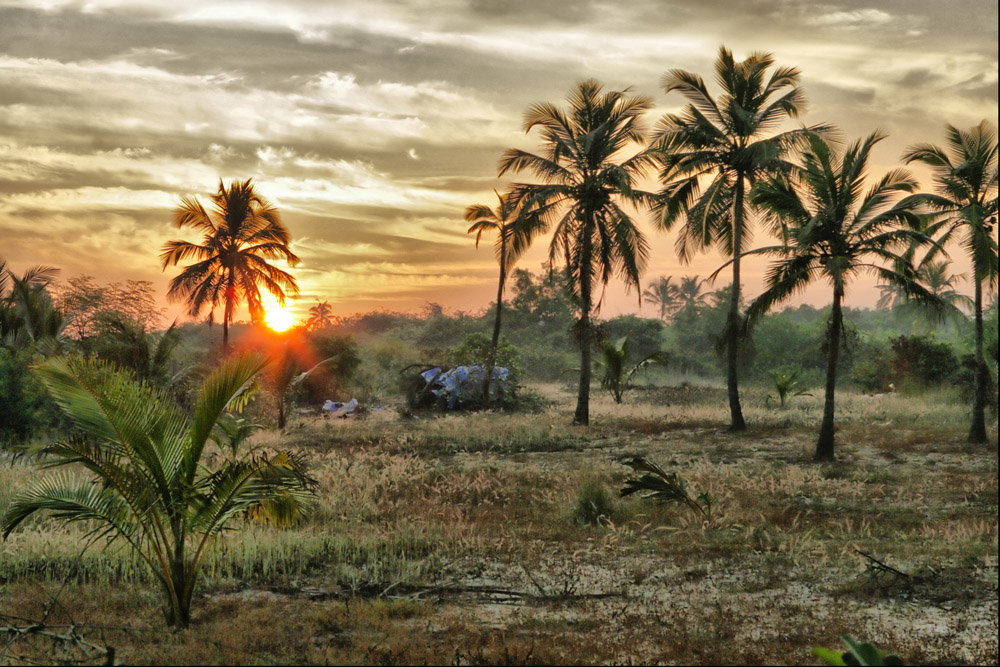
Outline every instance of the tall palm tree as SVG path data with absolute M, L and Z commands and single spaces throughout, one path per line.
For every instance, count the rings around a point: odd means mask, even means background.
M 838 154 L 821 135 L 810 135 L 799 166 L 790 174 L 759 183 L 753 194 L 753 203 L 766 211 L 766 218 L 785 243 L 752 251 L 779 256 L 766 275 L 766 290 L 748 308 L 748 319 L 752 323 L 776 304 L 803 289 L 816 278 L 824 277 L 833 287 L 832 307 L 826 335 L 828 357 L 823 418 L 815 455 L 817 460 L 832 460 L 834 454 L 835 383 L 843 325 L 843 303 L 849 281 L 858 274 L 868 273 L 903 290 L 909 298 L 934 302 L 934 296 L 913 280 L 911 270 L 901 270 L 901 256 L 909 247 L 927 242 L 917 213 L 917 203 L 897 196 L 915 190 L 916 181 L 904 170 L 892 170 L 864 192 L 870 150 L 885 136 L 876 132 L 863 140 L 855 142 Z
M 264 314 L 259 287 L 263 287 L 283 305 L 286 297 L 298 295 L 298 285 L 291 274 L 270 264 L 266 260 L 282 259 L 294 267 L 300 260 L 289 248 L 290 237 L 280 218 L 278 211 L 256 193 L 250 179 L 243 182 L 234 182 L 227 188 L 220 179 L 218 192 L 213 196 L 214 210 L 209 214 L 195 197 L 185 197 L 175 211 L 174 222 L 178 228 L 191 227 L 203 233 L 201 244 L 178 240 L 167 242 L 160 256 L 163 269 L 187 259 L 196 259 L 195 263 L 187 266 L 169 283 L 168 300 L 186 300 L 189 315 L 197 316 L 207 307 L 213 315 L 216 307 L 223 306 L 223 345 L 228 348 L 228 329 L 239 303 L 246 301 L 252 321 L 259 321 Z
M 601 84 L 587 79 L 568 95 L 569 107 L 564 110 L 547 103 L 533 105 L 527 110 L 523 126 L 526 133 L 539 126 L 544 147 L 540 155 L 513 148 L 503 154 L 498 171 L 500 177 L 509 172 L 532 171 L 541 183 L 515 183 L 510 188 L 515 201 L 529 200 L 554 228 L 548 259 L 553 266 L 562 259 L 579 315 L 576 330 L 581 349 L 581 369 L 574 423 L 588 425 L 593 333 L 591 319 L 595 304 L 593 291 L 595 280 L 605 286 L 614 274 L 623 279 L 629 287 L 640 289 L 639 278 L 648 256 L 648 244 L 623 204 L 649 206 L 652 194 L 636 188 L 637 181 L 655 165 L 651 154 L 641 147 L 646 135 L 640 123 L 641 115 L 651 107 L 651 99 L 629 95 L 627 90 L 603 92 Z
M 984 120 L 966 132 L 947 124 L 947 148 L 943 149 L 931 144 L 922 144 L 910 147 L 904 155 L 905 162 L 922 162 L 932 168 L 937 192 L 914 195 L 914 199 L 928 206 L 936 215 L 936 222 L 930 230 L 942 243 L 955 239 L 959 241 L 971 258 L 974 287 L 975 355 L 976 367 L 972 422 L 969 433 L 969 441 L 977 443 L 987 443 L 985 412 L 991 380 L 984 354 L 983 305 L 984 284 L 992 290 L 998 285 L 998 247 L 996 238 L 998 174 L 998 146 L 996 129 Z
M 184 628 L 190 623 L 190 606 L 202 564 L 217 535 L 236 517 L 264 518 L 281 523 L 289 522 L 311 503 L 311 490 L 315 482 L 304 474 L 298 457 L 284 452 L 225 462 L 216 469 L 208 469 L 202 453 L 224 411 L 244 405 L 253 391 L 255 380 L 266 362 L 258 357 L 233 357 L 211 373 L 200 387 L 192 419 L 183 413 L 166 392 L 135 380 L 131 374 L 94 360 L 52 358 L 38 370 L 53 399 L 86 437 L 71 437 L 44 448 L 47 467 L 81 464 L 92 477 L 89 481 L 61 474 L 39 479 L 10 503 L 1 522 L 4 538 L 33 513 L 46 510 L 62 520 L 89 522 L 94 537 L 108 536 L 123 540 L 152 571 L 165 595 L 168 624 Z
M 333 326 L 335 321 L 331 304 L 326 301 L 316 303 L 316 305 L 309 308 L 309 317 L 306 323 L 307 328 L 313 331 Z
M 494 210 L 483 204 L 470 205 L 465 212 L 465 222 L 472 223 L 466 233 L 476 233 L 476 248 L 485 232 L 493 232 L 497 233 L 496 249 L 499 265 L 499 274 L 496 307 L 488 364 L 487 384 L 491 378 L 500 336 L 502 313 L 502 303 L 506 280 L 510 270 L 543 227 L 541 219 L 529 206 L 525 207 L 523 202 L 518 202 L 508 193 L 501 195 L 494 191 L 498 199 L 498 205 Z
M 666 92 L 679 91 L 690 103 L 678 114 L 666 114 L 659 123 L 653 138 L 662 163 L 659 226 L 667 232 L 683 217 L 685 221 L 675 244 L 680 260 L 687 263 L 695 252 L 715 245 L 724 255 L 732 257 L 733 276 L 726 329 L 727 379 L 732 431 L 742 431 L 746 428 L 739 397 L 737 372 L 741 323 L 740 308 L 741 258 L 753 236 L 747 222 L 747 192 L 761 176 L 784 168 L 783 156 L 803 138 L 806 128 L 776 134 L 772 133 L 786 118 L 799 116 L 806 100 L 798 86 L 799 70 L 780 66 L 768 73 L 775 61 L 769 53 L 755 53 L 738 63 L 728 49 L 721 47 L 715 65 L 716 79 L 723 92 L 717 99 L 712 97 L 700 75 L 674 68 L 662 78 Z M 811 131 L 824 131 L 826 126 L 813 126 Z
M 650 283 L 649 286 L 642 294 L 648 300 L 659 307 L 659 318 L 665 322 L 669 315 L 676 311 L 680 305 L 679 296 L 679 289 L 677 285 L 672 283 L 673 276 L 662 276 L 657 280 Z

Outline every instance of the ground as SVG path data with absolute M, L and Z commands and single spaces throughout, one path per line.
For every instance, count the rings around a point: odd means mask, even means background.
M 751 389 L 743 396 L 750 429 L 743 435 L 727 432 L 725 391 L 716 387 L 686 385 L 635 390 L 621 406 L 595 393 L 590 428 L 570 426 L 575 398 L 559 386 L 540 387 L 556 404 L 539 414 L 404 415 L 393 408 L 343 420 L 303 415 L 286 430 L 255 435 L 254 445 L 291 447 L 306 452 L 320 484 L 317 511 L 295 529 L 238 526 L 217 543 L 195 602 L 193 627 L 179 633 L 165 630 L 156 587 L 124 551 L 98 543 L 76 563 L 85 529 L 42 519 L 18 530 L 0 549 L 0 664 L 30 664 L 64 658 L 102 662 L 109 647 L 119 663 L 402 664 L 822 664 L 809 652 L 813 646 L 839 648 L 844 633 L 900 655 L 907 664 L 997 664 L 997 447 L 966 444 L 967 408 L 952 394 L 866 396 L 840 392 L 836 463 L 812 462 L 822 405 L 819 397 L 799 396 L 782 410 Z M 617 497 L 632 472 L 623 462 L 639 455 L 680 476 L 692 497 L 709 494 L 707 518 L 682 505 L 657 505 L 636 496 Z M 43 473 L 23 458 L 0 471 L 0 510 L 27 480 Z M 44 619 L 44 635 L 12 633 Z M 69 627 L 88 644 L 69 642 Z

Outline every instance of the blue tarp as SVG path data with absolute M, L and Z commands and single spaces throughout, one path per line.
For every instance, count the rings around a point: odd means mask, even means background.
M 437 397 L 446 399 L 448 409 L 456 409 L 467 403 L 477 403 L 481 401 L 487 371 L 481 366 L 460 366 L 444 372 L 439 366 L 421 373 L 431 392 Z M 509 370 L 504 367 L 493 367 L 489 401 L 496 401 L 505 393 L 508 387 Z

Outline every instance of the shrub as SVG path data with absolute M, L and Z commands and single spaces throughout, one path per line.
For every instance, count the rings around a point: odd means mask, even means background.
M 584 481 L 578 491 L 577 499 L 573 514 L 574 521 L 587 525 L 599 525 L 602 519 L 607 520 L 611 519 L 614 513 L 612 500 L 599 480 L 591 478 Z
M 951 382 L 959 365 L 951 346 L 928 336 L 907 336 L 903 335 L 891 339 L 893 377 L 897 386 L 904 387 L 915 385 L 920 386 L 937 386 Z

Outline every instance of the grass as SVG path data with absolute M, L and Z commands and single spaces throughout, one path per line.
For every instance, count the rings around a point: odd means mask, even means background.
M 997 449 L 965 444 L 966 412 L 949 394 L 870 397 L 842 392 L 838 404 L 837 463 L 812 463 L 822 399 L 801 396 L 784 409 L 768 407 L 764 390 L 745 393 L 746 435 L 726 432 L 728 410 L 716 387 L 637 389 L 621 406 L 594 392 L 591 428 L 571 427 L 573 397 L 553 384 L 538 389 L 557 404 L 540 414 L 475 414 L 405 418 L 390 410 L 357 420 L 295 420 L 286 433 L 257 433 L 254 443 L 287 445 L 306 452 L 320 484 L 319 511 L 292 530 L 247 529 L 220 536 L 195 602 L 193 628 L 177 635 L 164 631 L 155 587 L 126 551 L 95 545 L 76 563 L 86 527 L 35 519 L 0 546 L 0 627 L 46 618 L 52 629 L 73 624 L 90 642 L 114 647 L 118 661 L 130 663 L 468 664 L 745 663 L 799 664 L 812 661 L 811 646 L 837 646 L 844 632 L 897 653 L 908 663 L 979 664 L 997 662 Z M 683 477 L 690 490 L 712 496 L 708 519 L 682 508 L 615 496 L 632 472 L 621 462 L 640 455 Z M 23 637 L 0 648 L 0 664 L 51 660 L 61 648 L 49 638 Z M 39 471 L 22 460 L 0 470 L 0 508 Z M 900 581 L 873 578 L 862 551 L 909 575 Z M 104 656 L 76 647 L 69 657 L 101 662 Z

